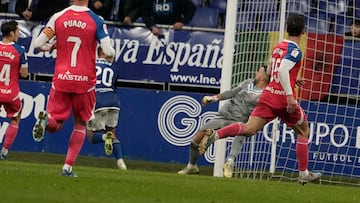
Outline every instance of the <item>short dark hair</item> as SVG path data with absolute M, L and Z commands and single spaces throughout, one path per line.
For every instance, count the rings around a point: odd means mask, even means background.
M 3 37 L 8 37 L 10 34 L 10 32 L 15 32 L 17 29 L 18 23 L 15 21 L 4 21 L 1 25 L 1 30 Z
M 267 72 L 268 65 L 264 64 L 259 68 L 264 68 L 265 72 Z
M 99 57 L 100 53 L 101 55 L 103 51 L 100 45 L 99 45 L 97 49 L 97 53 Z
M 360 19 L 355 19 L 352 21 L 352 25 L 355 25 L 360 26 Z
M 305 20 L 303 16 L 299 14 L 291 14 L 287 19 L 287 23 L 286 21 L 287 27 L 287 31 L 290 37 L 291 36 L 300 36 L 304 30 L 305 28 Z

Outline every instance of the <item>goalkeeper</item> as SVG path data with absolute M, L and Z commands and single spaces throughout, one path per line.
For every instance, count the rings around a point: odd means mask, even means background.
M 236 88 L 213 96 L 205 96 L 202 101 L 203 106 L 211 102 L 215 102 L 221 100 L 228 100 L 223 107 L 221 107 L 217 115 L 207 123 L 197 132 L 190 145 L 189 160 L 186 167 L 178 172 L 180 174 L 194 174 L 199 173 L 199 169 L 197 166 L 198 157 L 206 152 L 205 151 L 199 152 L 199 144 L 204 136 L 205 129 L 211 128 L 214 129 L 218 129 L 237 122 L 246 122 L 257 103 L 262 91 L 269 82 L 269 78 L 266 71 L 267 66 L 262 66 L 256 73 L 254 79 L 248 79 L 239 84 Z M 231 145 L 231 151 L 224 166 L 224 177 L 231 178 L 233 171 L 234 161 L 240 151 L 245 138 L 244 136 L 236 136 Z M 213 143 L 213 140 L 209 145 Z

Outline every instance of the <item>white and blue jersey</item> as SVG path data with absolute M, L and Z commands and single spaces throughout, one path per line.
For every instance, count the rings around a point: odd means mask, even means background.
M 108 109 L 115 109 L 120 110 L 120 100 L 118 95 L 116 92 L 116 88 L 115 84 L 118 78 L 118 73 L 112 63 L 105 59 L 101 58 L 100 58 L 96 60 L 96 78 L 97 76 L 96 85 L 96 100 L 95 113 L 97 110 Z

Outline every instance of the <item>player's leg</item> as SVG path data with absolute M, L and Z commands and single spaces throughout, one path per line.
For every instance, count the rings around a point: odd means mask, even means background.
M 95 117 L 91 120 L 88 123 L 87 127 L 88 131 L 87 136 L 90 143 L 93 144 L 104 143 L 104 147 L 105 153 L 108 156 L 112 154 L 113 150 L 113 146 L 112 142 L 113 140 L 114 134 L 111 130 L 107 130 L 106 128 L 106 124 L 108 119 L 108 109 L 103 109 L 95 111 Z
M 79 153 L 82 147 L 86 134 L 86 122 L 84 121 L 79 117 L 75 117 L 74 120 L 74 128 L 70 137 L 68 145 L 68 150 L 66 156 L 65 163 L 62 170 L 62 175 L 65 176 L 74 177 L 78 177 L 74 173 L 72 169 L 73 164 L 74 164 Z
M 72 167 L 76 160 L 79 154 L 85 139 L 86 135 L 86 124 L 93 115 L 93 111 L 95 103 L 95 91 L 90 91 L 92 92 L 87 92 L 83 94 L 72 94 L 72 105 L 74 117 L 74 128 L 70 137 L 68 146 L 68 150 L 66 156 L 65 163 L 62 170 L 62 176 L 77 177 L 73 172 Z
M 106 130 L 107 132 L 111 132 L 112 136 L 108 142 L 108 146 L 110 143 L 112 148 L 112 153 L 117 161 L 117 167 L 121 170 L 127 170 L 127 167 L 123 158 L 122 150 L 120 140 L 117 135 L 116 132 L 116 128 L 118 124 L 119 116 L 119 110 L 117 109 L 109 109 L 106 114 L 106 120 L 105 118 L 106 124 Z M 106 142 L 105 145 L 105 152 L 107 148 L 108 149 L 110 149 L 106 146 Z
M 203 126 L 195 135 L 190 144 L 189 149 L 189 158 L 187 166 L 178 172 L 180 174 L 194 174 L 199 173 L 199 169 L 197 166 L 197 162 L 199 158 L 203 153 L 201 155 L 199 152 L 199 144 L 203 138 L 205 134 L 205 129 L 210 128 L 212 128 L 217 129 L 235 122 L 235 121 L 231 120 L 227 120 L 220 116 L 216 116 L 216 117 L 212 119 Z M 215 140 L 210 140 L 208 144 L 209 144 L 209 147 L 214 141 Z
M 4 142 L 2 148 L 0 152 L 0 158 L 2 159 L 6 159 L 7 157 L 8 151 L 13 143 L 16 137 L 18 132 L 19 124 L 21 117 L 22 104 L 19 98 L 10 103 L 5 103 L 3 106 L 5 110 L 7 113 L 7 117 L 11 118 L 10 119 L 10 122 L 5 134 Z
M 198 151 L 198 143 L 196 142 L 196 138 L 198 137 L 202 137 L 204 132 L 201 130 L 197 132 L 194 138 L 191 142 L 189 148 L 189 157 L 188 164 L 184 168 L 179 171 L 178 170 L 178 174 L 195 174 L 199 173 L 199 169 L 197 166 L 197 162 L 200 156 L 199 152 Z
M 207 149 L 210 145 L 208 143 L 213 142 L 218 139 L 222 139 L 227 137 L 240 136 L 251 136 L 256 134 L 258 130 L 259 130 L 268 122 L 267 119 L 257 116 L 250 116 L 248 122 L 244 124 L 245 123 L 237 122 L 232 124 L 221 128 L 217 130 L 212 129 L 210 128 L 205 130 L 205 133 L 203 138 L 199 144 L 199 150 L 200 154 L 203 154 Z
M 127 167 L 123 158 L 122 150 L 120 140 L 117 138 L 115 128 L 107 128 L 106 132 L 113 132 L 111 133 L 115 136 L 112 139 L 112 145 L 113 149 L 112 153 L 114 156 L 117 162 L 116 162 L 118 169 L 123 170 L 127 170 Z
M 33 128 L 33 138 L 36 142 L 40 142 L 44 137 L 46 131 L 51 133 L 56 132 L 61 129 L 64 120 L 67 120 L 70 114 L 71 110 L 71 99 L 69 95 L 61 92 L 57 92 L 55 89 L 51 88 L 50 91 L 49 98 L 47 106 L 47 111 L 43 111 L 39 112 L 37 119 Z
M 223 167 L 224 177 L 229 178 L 231 178 L 233 173 L 234 166 L 234 162 L 236 158 L 240 152 L 246 137 L 242 136 L 236 136 L 232 142 L 230 148 L 230 152 L 226 159 L 226 161 Z
M 308 122 L 305 120 L 301 125 L 297 125 L 293 128 L 297 134 L 298 135 L 296 145 L 296 156 L 298 161 L 299 175 L 299 183 L 301 184 L 305 184 L 305 183 L 314 181 L 320 178 L 323 174 L 319 173 L 308 171 L 308 158 L 309 160 L 308 153 L 308 137 L 309 131 Z
M 217 130 L 216 132 L 211 132 L 211 130 L 208 132 L 214 134 L 217 140 L 218 139 L 222 139 L 230 136 L 231 137 L 240 135 L 241 136 L 251 136 L 256 134 L 267 122 L 277 117 L 273 114 L 272 108 L 264 104 L 259 103 L 254 109 L 249 118 L 247 122 L 247 123 L 238 122 Z
M 289 114 L 288 115 L 286 111 L 282 114 L 285 115 L 280 117 L 288 126 L 293 128 L 297 135 L 296 150 L 296 156 L 298 161 L 299 175 L 299 184 L 303 184 L 314 181 L 320 178 L 322 174 L 308 171 L 308 143 L 309 127 L 306 116 L 302 108 L 300 106 L 295 113 Z

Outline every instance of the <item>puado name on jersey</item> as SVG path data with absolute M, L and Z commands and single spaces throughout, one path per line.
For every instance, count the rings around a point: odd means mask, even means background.
M 65 29 L 66 28 L 75 27 L 83 29 L 87 28 L 86 27 L 86 23 L 80 20 L 67 20 L 69 21 L 65 21 L 63 24 Z

